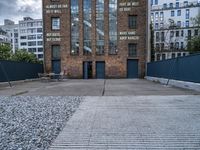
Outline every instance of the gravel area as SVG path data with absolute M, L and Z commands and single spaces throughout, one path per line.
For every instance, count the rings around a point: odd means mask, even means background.
M 66 123 L 69 118 L 75 111 L 79 106 L 82 100 L 82 97 L 33 97 L 25 96 L 27 97 L 20 96 L 18 97 L 0 97 L 0 150 L 39 150 L 48 149 L 48 148 L 52 142 L 57 136 L 64 127 Z

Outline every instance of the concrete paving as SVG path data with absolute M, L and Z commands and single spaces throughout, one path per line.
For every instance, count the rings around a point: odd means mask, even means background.
M 112 97 L 86 97 L 79 109 L 67 123 L 64 129 L 54 142 L 50 148 L 50 150 L 91 150 L 99 149 L 104 150 L 118 150 L 116 149 L 125 150 L 141 150 L 154 149 L 189 150 L 189 149 L 196 150 L 200 150 L 200 96 L 187 96 L 142 96 Z
M 57 82 L 44 82 L 38 81 L 15 84 L 12 88 L 3 86 L 0 87 L 0 95 L 11 96 L 21 95 L 30 96 L 121 96 L 136 95 L 134 96 L 141 95 L 199 95 L 200 93 L 200 92 L 171 87 L 167 87 L 167 86 L 156 83 L 151 82 L 151 81 L 135 79 L 130 80 L 126 79 L 119 79 L 117 80 L 68 80 Z

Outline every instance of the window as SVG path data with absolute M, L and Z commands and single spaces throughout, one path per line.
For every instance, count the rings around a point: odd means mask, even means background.
M 160 36 L 159 32 L 156 32 L 156 42 L 159 42 L 160 40 Z
M 179 42 L 176 42 L 176 49 L 179 50 Z
M 157 43 L 156 46 L 156 51 L 159 51 L 160 49 L 160 44 Z
M 181 16 L 181 10 L 177 10 L 177 16 Z
M 175 58 L 176 56 L 176 54 L 174 53 L 172 53 L 172 58 Z
M 43 32 L 42 28 L 37 28 L 37 33 L 42 33 Z
M 164 19 L 164 13 L 162 12 L 160 12 L 160 20 L 163 21 Z
M 178 53 L 177 56 L 180 57 L 181 57 L 181 53 Z
M 43 54 L 38 54 L 38 58 L 41 59 L 43 58 Z
M 53 45 L 52 48 L 52 59 L 60 59 L 61 58 L 60 49 L 60 45 Z
M 36 52 L 36 48 L 28 48 L 28 52 L 32 53 Z
M 188 1 L 184 1 L 184 6 L 187 7 L 188 5 Z
M 60 18 L 58 17 L 54 18 L 51 18 L 52 24 L 52 30 L 60 30 Z
M 160 61 L 160 54 L 157 54 L 157 61 Z
M 176 31 L 176 37 L 179 37 L 179 31 Z
M 172 18 L 175 14 L 174 11 L 171 11 L 171 16 Z
M 19 45 L 24 46 L 28 45 L 27 44 L 26 42 L 23 42 Z
M 165 4 L 167 3 L 163 4 L 163 8 L 166 9 L 167 8 L 167 4 Z
M 71 55 L 78 55 L 79 53 L 79 3 L 78 5 L 79 1 L 80 0 L 71 0 L 71 52 L 70 50 Z
M 181 47 L 182 51 L 184 48 L 184 44 L 185 43 L 181 42 Z
M 194 32 L 194 36 L 198 36 L 198 29 L 195 29 Z
M 170 8 L 173 8 L 173 3 L 170 3 Z
M 188 38 L 190 41 L 191 37 L 191 30 L 188 30 Z
M 163 32 L 161 32 L 161 41 L 164 42 L 165 40 L 165 33 Z
M 129 45 L 128 43 L 129 56 L 134 57 L 132 56 L 137 56 L 137 44 L 131 43 Z
M 42 39 L 43 37 L 43 35 L 42 34 L 38 34 L 37 37 L 37 39 Z
M 186 21 L 186 22 L 185 26 L 188 27 L 189 27 L 189 21 Z
M 33 42 L 28 42 L 28 46 L 36 46 L 36 41 L 31 41 Z
M 155 14 L 155 19 L 157 23 L 158 21 L 159 13 L 157 11 Z
M 43 48 L 38 48 L 38 52 L 43 52 Z
M 162 54 L 162 60 L 165 60 L 166 58 L 166 54 Z
M 176 2 L 176 8 L 179 8 L 179 2 Z
M 170 37 L 174 37 L 174 31 L 170 31 Z
M 20 39 L 26 39 L 28 37 L 24 36 L 20 36 Z
M 181 31 L 181 35 L 183 38 L 184 34 L 184 30 Z
M 136 29 L 137 25 L 137 16 L 131 15 L 129 15 L 129 20 L 128 18 L 129 22 L 129 28 L 132 29 Z
M 83 3 L 83 8 L 84 14 L 83 16 L 84 22 L 88 22 L 86 23 L 84 23 L 84 28 L 83 26 L 84 34 L 84 43 L 83 41 L 84 47 L 83 46 L 84 52 L 83 50 L 84 55 L 91 55 L 92 53 L 92 17 L 91 19 L 92 13 L 92 0 L 84 0 Z
M 157 22 L 155 25 L 155 29 L 158 29 L 159 28 L 159 24 Z
M 28 38 L 28 40 L 35 40 L 36 39 L 36 35 L 29 35 Z
M 155 0 L 155 5 L 158 5 L 158 0 Z
M 38 45 L 40 46 L 44 44 L 43 43 L 42 41 L 38 41 L 37 44 Z
M 190 10 L 188 9 L 186 9 L 186 19 L 189 19 L 190 17 Z
M 181 21 L 177 21 L 177 27 L 181 27 Z
M 96 0 L 96 53 L 97 55 L 101 55 L 104 54 L 104 34 L 105 36 L 104 29 L 104 1 L 100 0 Z
M 118 0 L 109 0 L 109 54 L 117 54 L 118 50 L 117 52 L 117 34 L 118 36 L 117 31 L 117 8 Z

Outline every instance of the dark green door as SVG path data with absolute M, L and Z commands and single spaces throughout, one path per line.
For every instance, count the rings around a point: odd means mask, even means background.
M 138 60 L 133 60 L 129 59 L 131 60 L 127 60 L 127 78 L 138 78 Z
M 105 62 L 101 61 L 103 62 L 96 62 L 96 78 L 99 79 L 104 79 L 105 77 Z
M 83 62 L 83 79 L 91 79 L 92 77 L 92 62 Z
M 59 60 L 52 60 L 52 72 L 56 74 L 60 74 L 61 70 L 61 61 Z

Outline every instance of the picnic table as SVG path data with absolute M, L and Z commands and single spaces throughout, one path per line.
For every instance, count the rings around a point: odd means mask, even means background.
M 65 74 L 61 72 L 60 74 L 52 73 L 38 73 L 38 75 L 41 80 L 50 81 L 52 79 L 57 79 L 58 81 L 63 80 L 64 75 Z

